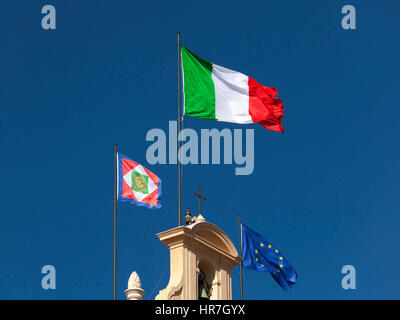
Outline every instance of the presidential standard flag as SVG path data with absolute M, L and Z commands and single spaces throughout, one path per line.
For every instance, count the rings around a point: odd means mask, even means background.
M 242 257 L 243 259 L 242 264 L 243 268 L 261 272 L 269 272 L 277 283 L 286 291 L 290 291 L 296 282 L 297 280 L 297 273 L 287 260 L 283 256 L 276 247 L 275 247 L 267 240 L 262 236 L 241 223 L 242 245 Z
M 118 191 L 117 189 L 118 200 L 122 201 L 126 201 L 139 206 L 145 206 L 149 208 L 161 208 L 161 179 L 149 170 L 120 153 L 117 154 L 118 160 L 117 174 L 118 180 L 117 185 Z
M 181 54 L 183 81 L 184 105 L 184 114 L 193 117 L 243 124 L 258 123 L 270 130 L 282 132 L 284 130 L 281 124 L 284 109 L 282 101 L 279 98 L 275 97 L 278 93 L 274 87 L 266 87 L 261 85 L 251 78 L 239 72 L 228 69 L 214 64 L 198 56 L 182 45 L 181 46 Z

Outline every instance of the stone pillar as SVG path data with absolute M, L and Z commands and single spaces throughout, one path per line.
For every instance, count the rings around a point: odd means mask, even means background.
M 131 273 L 131 274 L 128 281 L 128 287 L 124 292 L 127 297 L 127 300 L 142 300 L 143 296 L 145 292 L 141 287 L 141 283 L 138 275 L 135 271 Z

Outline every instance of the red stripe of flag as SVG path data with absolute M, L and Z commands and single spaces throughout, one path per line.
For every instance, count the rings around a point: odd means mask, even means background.
M 278 93 L 274 87 L 269 88 L 269 87 L 262 86 L 257 82 L 249 77 L 248 79 L 249 93 L 249 113 L 253 121 L 259 123 L 267 129 L 275 131 L 278 131 L 283 133 L 284 129 L 281 124 L 283 116 L 284 109 L 282 101 L 279 98 L 275 97 Z

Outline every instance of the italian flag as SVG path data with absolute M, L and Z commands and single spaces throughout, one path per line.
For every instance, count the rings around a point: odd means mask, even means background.
M 206 119 L 244 124 L 253 123 L 259 123 L 267 129 L 276 131 L 283 132 L 283 128 L 281 122 L 283 115 L 283 105 L 281 100 L 275 97 L 278 93 L 275 88 L 262 86 L 251 78 L 239 72 L 228 69 L 214 64 L 198 56 L 182 45 L 181 46 L 181 54 L 183 81 L 184 101 L 184 115 Z

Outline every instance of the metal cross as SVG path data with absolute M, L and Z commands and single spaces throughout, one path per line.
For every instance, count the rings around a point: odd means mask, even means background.
M 204 200 L 208 200 L 203 196 L 201 194 L 201 185 L 199 185 L 199 193 L 195 192 L 194 191 L 194 195 L 196 195 L 199 199 L 199 215 L 201 215 L 201 202 L 202 198 Z

